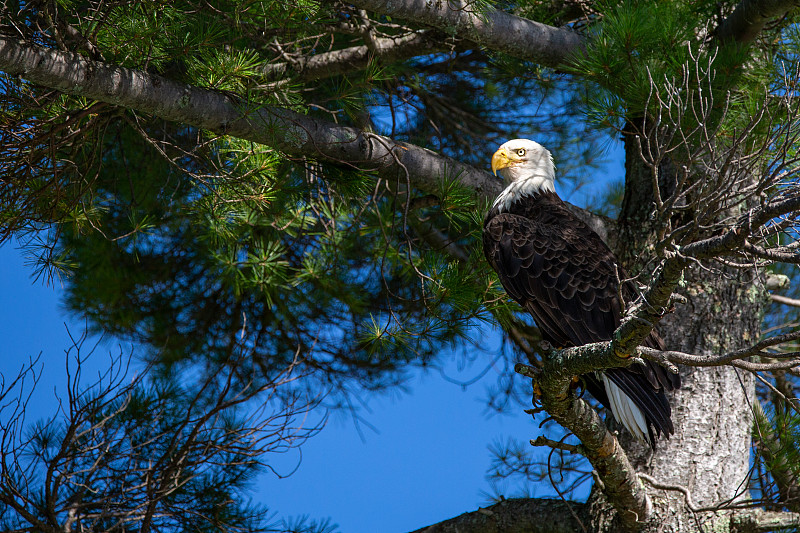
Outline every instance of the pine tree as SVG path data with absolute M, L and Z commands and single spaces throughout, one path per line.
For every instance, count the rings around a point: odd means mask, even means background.
M 594 472 L 589 503 L 526 499 L 497 503 L 490 513 L 469 514 L 434 526 L 432 531 L 577 529 L 600 531 L 760 531 L 796 525 L 797 463 L 792 436 L 797 430 L 793 390 L 798 332 L 770 301 L 798 308 L 796 299 L 769 294 L 796 273 L 798 224 L 798 34 L 796 1 L 743 0 L 739 4 L 708 2 L 492 2 L 354 1 L 101 2 L 3 3 L 0 48 L 2 120 L 0 139 L 2 237 L 26 240 L 43 273 L 68 281 L 68 307 L 87 316 L 93 328 L 143 344 L 155 381 L 179 389 L 220 382 L 202 401 L 222 401 L 230 391 L 287 391 L 273 417 L 287 416 L 324 390 L 326 407 L 348 407 L 350 397 L 391 390 L 417 368 L 436 365 L 446 347 L 467 351 L 479 328 L 501 326 L 522 374 L 536 381 L 536 416 L 549 417 L 551 437 L 535 444 L 555 448 L 565 471 Z M 607 239 L 643 288 L 613 342 L 553 352 L 542 348 L 528 316 L 507 298 L 481 254 L 482 217 L 501 184 L 482 169 L 502 139 L 533 137 L 555 155 L 561 192 L 580 189 L 610 136 L 624 139 L 627 172 L 617 192 L 589 207 L 612 217 L 575 209 Z M 672 398 L 676 435 L 652 453 L 601 422 L 594 407 L 573 393 L 570 375 L 631 363 L 621 353 L 680 367 L 685 386 Z M 6 491 L 14 523 L 55 531 L 76 526 L 109 528 L 107 517 L 98 518 L 86 493 L 54 510 L 52 500 L 34 502 L 40 517 Z M 498 475 L 530 472 L 525 454 L 498 449 Z M 530 380 L 505 376 L 501 387 L 509 398 L 531 401 Z M 657 322 L 671 352 L 636 349 Z M 195 527 L 254 527 L 247 510 L 236 510 L 230 519 Z M 151 394 L 112 408 L 122 424 L 129 410 L 164 399 Z M 136 513 L 123 528 L 154 528 Z M 194 396 L 177 392 L 169 400 L 185 406 Z M 225 491 L 241 486 L 228 479 Z

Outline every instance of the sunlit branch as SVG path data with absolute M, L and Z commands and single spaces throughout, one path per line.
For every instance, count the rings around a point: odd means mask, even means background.
M 454 34 L 496 51 L 500 51 L 518 58 L 536 62 L 544 66 L 557 67 L 566 65 L 570 59 L 584 50 L 585 42 L 583 37 L 568 29 L 553 27 L 510 14 L 492 7 L 482 6 L 477 10 L 471 2 L 462 0 L 456 1 L 432 2 L 425 0 L 397 0 L 390 2 L 375 0 L 354 0 L 352 4 L 374 12 L 411 21 Z
M 518 364 L 514 370 L 532 379 L 541 392 L 540 399 L 542 406 L 553 419 L 574 434 L 581 442 L 581 452 L 590 462 L 603 486 L 603 492 L 619 514 L 620 526 L 629 531 L 635 531 L 640 523 L 648 517 L 651 511 L 651 503 L 643 486 L 636 477 L 636 472 L 616 437 L 607 427 L 596 411 L 585 400 L 575 397 L 570 388 L 572 377 L 593 370 L 631 364 L 631 360 L 619 359 L 608 347 L 608 343 L 595 343 L 580 347 L 554 351 L 549 354 L 541 370 Z
M 646 358 L 661 363 L 670 363 L 701 367 L 718 366 L 730 364 L 751 370 L 770 370 L 791 368 L 800 364 L 800 352 L 789 352 L 783 353 L 766 351 L 764 349 L 800 339 L 800 330 L 791 333 L 770 337 L 750 347 L 719 355 L 697 355 L 674 351 L 662 351 L 646 347 L 639 347 L 638 352 Z M 767 363 L 761 363 L 742 361 L 743 359 L 754 356 L 771 358 L 779 361 Z
M 400 175 L 410 177 L 414 186 L 426 192 L 438 192 L 441 180 L 455 180 L 475 193 L 477 197 L 487 199 L 495 197 L 501 190 L 501 183 L 488 173 L 426 149 L 356 129 L 317 119 L 285 109 L 241 100 L 230 95 L 177 82 L 143 71 L 90 61 L 77 54 L 63 52 L 0 36 L 0 69 L 12 75 L 18 75 L 35 83 L 67 93 L 105 102 L 217 133 L 253 141 L 276 148 L 293 157 L 312 157 L 374 173 L 380 176 L 395 179 Z
M 342 75 L 349 75 L 367 68 L 375 61 L 394 62 L 406 60 L 424 54 L 429 54 L 449 50 L 453 47 L 447 43 L 444 38 L 432 36 L 430 32 L 418 32 L 393 38 L 376 37 L 372 46 L 362 45 L 306 56 L 301 56 L 290 62 L 271 63 L 264 68 L 264 76 L 275 79 L 289 76 L 296 81 L 308 81 Z
M 794 307 L 800 307 L 800 299 L 795 299 L 779 295 L 774 294 L 770 294 L 771 300 L 777 303 Z

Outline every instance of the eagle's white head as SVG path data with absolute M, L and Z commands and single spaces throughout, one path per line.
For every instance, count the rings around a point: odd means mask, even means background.
M 492 171 L 502 177 L 507 186 L 494 202 L 493 206 L 498 207 L 500 211 L 507 210 L 510 205 L 524 196 L 536 194 L 542 192 L 554 192 L 555 168 L 550 152 L 538 143 L 527 139 L 513 139 L 500 146 L 493 156 L 491 162 Z

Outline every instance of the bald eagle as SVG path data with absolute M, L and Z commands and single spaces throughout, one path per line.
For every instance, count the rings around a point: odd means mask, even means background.
M 506 292 L 533 316 L 544 340 L 559 348 L 578 346 L 594 342 L 611 340 L 613 333 L 620 324 L 624 304 L 636 299 L 636 289 L 613 253 L 599 236 L 573 214 L 555 192 L 555 168 L 550 152 L 537 143 L 526 139 L 514 139 L 503 144 L 492 157 L 492 170 L 503 178 L 507 186 L 495 201 L 484 222 L 483 240 L 484 252 L 489 264 L 495 269 Z M 664 392 L 680 387 L 679 377 L 657 364 L 648 361 L 643 364 L 635 363 L 627 368 L 616 368 L 581 376 L 586 389 L 636 438 L 653 446 L 655 436 L 663 434 L 667 437 L 674 432 L 670 406 Z M 646 346 L 664 350 L 663 339 L 654 331 L 643 341 Z

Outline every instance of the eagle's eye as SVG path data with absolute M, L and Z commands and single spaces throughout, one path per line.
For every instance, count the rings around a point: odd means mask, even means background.
M 519 157 L 523 157 L 525 155 L 526 151 L 525 149 L 521 148 L 516 151 L 516 152 Z

